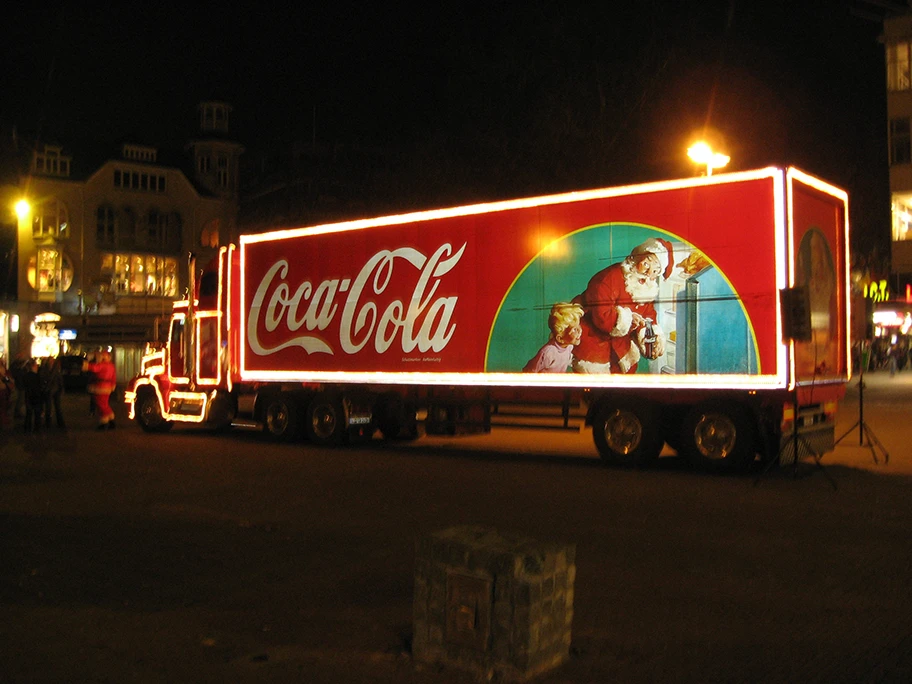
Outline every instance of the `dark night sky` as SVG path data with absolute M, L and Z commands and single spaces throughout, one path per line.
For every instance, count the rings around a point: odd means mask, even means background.
M 88 10 L 72 4 L 55 11 L 44 6 L 21 10 L 4 35 L 2 123 L 62 144 L 70 154 L 91 146 L 109 149 L 123 138 L 163 145 L 185 141 L 195 122 L 195 104 L 213 96 L 234 104 L 233 134 L 250 150 L 287 139 L 380 145 L 422 158 L 414 167 L 427 169 L 436 159 L 468 200 L 677 177 L 694 173 L 683 151 L 705 126 L 732 156 L 731 170 L 791 162 L 849 189 L 858 246 L 888 242 L 887 156 L 883 46 L 876 41 L 882 25 L 856 16 L 839 1 L 652 0 L 594 3 L 533 2 L 489 7 L 443 2 L 402 10 L 342 1 L 233 12 L 177 9 L 151 4 Z

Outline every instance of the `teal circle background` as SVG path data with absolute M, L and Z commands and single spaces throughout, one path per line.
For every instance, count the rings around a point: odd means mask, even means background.
M 487 372 L 521 372 L 523 367 L 549 339 L 548 319 L 551 308 L 556 302 L 569 302 L 584 292 L 590 279 L 598 272 L 625 259 L 636 246 L 653 237 L 681 243 L 693 250 L 693 245 L 678 236 L 650 226 L 622 223 L 611 223 L 587 227 L 565 236 L 545 249 L 529 263 L 513 284 L 503 301 L 490 334 L 486 366 Z M 741 314 L 746 326 L 750 328 L 742 309 Z M 731 299 L 737 298 L 729 287 Z M 684 257 L 675 255 L 675 263 Z M 645 364 L 641 364 L 639 370 L 643 373 Z M 756 369 L 755 360 L 750 364 Z

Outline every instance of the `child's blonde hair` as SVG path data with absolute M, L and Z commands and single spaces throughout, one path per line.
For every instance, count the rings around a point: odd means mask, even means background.
M 577 304 L 565 302 L 559 302 L 553 305 L 549 316 L 548 325 L 551 331 L 551 337 L 555 338 L 560 335 L 568 328 L 578 324 L 584 313 L 583 307 Z

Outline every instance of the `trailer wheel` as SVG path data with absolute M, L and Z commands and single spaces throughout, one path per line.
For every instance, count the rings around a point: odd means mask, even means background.
M 681 434 L 681 447 L 689 461 L 695 466 L 702 469 L 740 471 L 746 470 L 753 461 L 755 454 L 755 431 L 747 411 L 739 404 L 714 401 L 701 404 L 693 408 L 684 419 Z
M 263 411 L 263 427 L 265 432 L 274 440 L 283 442 L 292 440 L 298 436 L 299 424 L 299 411 L 297 403 L 289 396 L 280 394 L 267 399 Z
M 169 431 L 173 426 L 173 422 L 167 420 L 163 417 L 159 401 L 155 392 L 147 390 L 140 393 L 136 400 L 137 404 L 135 412 L 136 419 L 140 426 L 145 432 L 154 433 L 159 433 Z
M 317 393 L 311 400 L 307 409 L 305 423 L 305 430 L 310 441 L 319 445 L 334 445 L 343 442 L 347 433 L 344 407 L 340 397 L 321 393 Z
M 611 463 L 625 466 L 648 467 L 654 465 L 661 452 L 663 441 L 656 409 L 646 402 L 620 402 L 606 401 L 596 408 L 592 420 L 593 439 L 601 457 Z

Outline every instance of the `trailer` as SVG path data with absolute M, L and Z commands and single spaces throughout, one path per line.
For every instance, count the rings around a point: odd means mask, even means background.
M 818 458 L 834 448 L 835 413 L 849 378 L 848 196 L 844 191 L 796 168 L 772 168 L 472 205 L 245 235 L 202 268 L 191 266 L 191 297 L 175 303 L 166 342 L 151 346 L 125 396 L 131 416 L 146 432 L 166 431 L 176 424 L 200 424 L 225 429 L 240 423 L 259 426 L 275 440 L 307 439 L 322 446 L 372 438 L 411 439 L 421 435 L 489 431 L 494 424 L 516 424 L 563 429 L 591 429 L 597 452 L 611 464 L 652 465 L 667 444 L 701 468 L 744 469 L 759 459 Z

